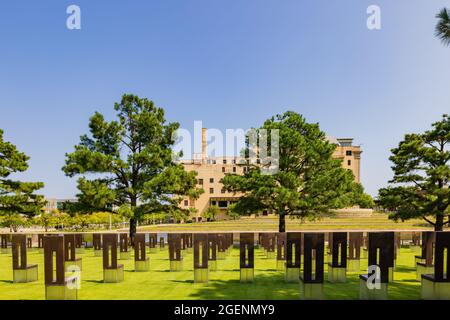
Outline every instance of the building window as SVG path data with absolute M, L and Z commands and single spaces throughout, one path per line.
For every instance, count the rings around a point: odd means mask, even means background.
M 199 185 L 203 185 L 203 179 L 199 179 L 198 182 Z
M 351 167 L 351 160 L 348 160 L 347 162 L 349 167 L 350 165 Z
M 214 183 L 214 178 L 210 178 L 209 181 L 210 183 Z
M 261 162 L 260 159 L 257 159 L 256 162 L 258 164 L 262 163 Z
M 236 173 L 236 167 L 233 167 L 233 172 Z
M 224 174 L 225 171 L 225 167 L 222 167 L 222 171 Z
M 216 206 L 216 201 L 212 201 L 211 205 L 212 203 L 212 206 Z
M 234 158 L 232 161 L 232 164 L 236 164 L 236 160 Z
M 210 188 L 209 191 L 210 194 L 213 194 L 214 192 L 214 188 Z
M 352 156 L 352 150 L 347 150 L 346 152 L 346 156 Z
M 218 201 L 218 207 L 221 208 L 226 208 L 228 205 L 227 201 Z
M 223 194 L 225 193 L 225 189 L 223 187 L 221 190 L 222 195 Z
M 225 158 L 223 161 L 223 164 L 227 164 L 227 160 Z
M 187 206 L 185 207 L 189 206 L 189 200 L 184 200 L 184 206 Z

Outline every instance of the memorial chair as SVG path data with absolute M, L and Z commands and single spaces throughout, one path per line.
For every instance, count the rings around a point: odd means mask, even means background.
M 347 271 L 352 272 L 360 272 L 360 267 L 361 249 L 363 241 L 363 233 L 361 232 L 349 232 L 349 247 L 347 263 Z
M 285 280 L 286 282 L 299 283 L 301 262 L 301 244 L 302 234 L 299 232 L 290 232 L 286 234 L 286 247 Z
M 421 274 L 421 295 L 422 299 L 431 300 L 450 300 L 450 256 L 449 252 L 450 248 L 450 232 L 439 231 L 435 233 L 434 268 L 434 274 Z
M 82 259 L 76 257 L 76 250 L 75 246 L 76 240 L 76 235 L 74 234 L 64 234 L 64 254 L 65 270 L 71 270 L 75 267 L 79 268 L 80 272 L 82 269 Z
M 300 277 L 300 293 L 302 299 L 309 300 L 316 300 L 323 299 L 323 290 L 324 268 L 324 233 L 303 233 L 304 256 L 303 259 L 303 271 Z
M 102 238 L 103 256 L 103 278 L 105 283 L 115 283 L 120 282 L 124 280 L 124 271 L 123 264 L 117 264 L 117 248 L 118 236 L 115 232 L 111 234 L 103 234 Z
M 27 235 L 27 236 L 26 242 L 27 248 L 29 251 L 33 251 L 33 240 L 32 235 Z
M 193 245 L 194 257 L 193 261 L 194 269 L 194 283 L 208 283 L 208 262 L 209 258 L 208 243 L 208 234 L 204 233 L 200 234 L 194 234 L 193 241 Z
M 181 251 L 182 241 L 183 235 L 181 234 L 175 234 L 169 233 L 168 236 L 169 253 L 170 267 L 170 271 L 182 271 L 183 269 L 183 259 Z
M 131 253 L 129 249 L 128 248 L 128 240 L 129 242 L 128 234 L 126 233 L 120 233 L 119 236 L 119 242 L 120 260 L 130 260 L 131 258 Z
M 93 244 L 94 256 L 98 257 L 103 256 L 102 243 L 102 234 L 98 233 L 94 233 L 93 236 Z
M 83 234 L 79 233 L 78 233 L 76 234 L 75 235 L 75 246 L 76 254 L 84 254 L 85 250 L 83 242 Z
M 226 259 L 227 249 L 226 238 L 226 234 L 222 233 L 219 233 L 217 236 L 218 247 L 217 254 L 217 258 L 218 260 L 222 260 Z
M 217 249 L 218 245 L 217 242 L 217 234 L 213 233 L 209 233 L 211 234 L 208 234 L 208 266 L 210 271 L 216 271 L 217 269 Z
M 13 273 L 13 282 L 18 283 L 23 283 L 37 281 L 38 279 L 38 264 L 27 265 L 27 236 L 24 234 L 12 234 L 12 251 Z
M 388 299 L 388 283 L 393 281 L 393 270 L 394 248 L 394 232 L 370 232 L 368 235 L 368 270 L 370 270 L 368 274 L 360 275 L 360 292 L 359 296 L 361 300 L 384 300 Z
M 369 240 L 368 234 L 367 232 L 363 232 L 362 246 L 361 249 L 361 259 L 368 259 L 368 244 Z
M 254 282 L 254 233 L 241 233 L 240 236 L 240 282 Z
M 159 240 L 159 246 L 160 250 L 164 250 L 165 248 L 165 242 L 164 237 L 160 237 Z
M 148 271 L 150 266 L 149 257 L 146 257 L 146 234 L 142 233 L 138 233 L 135 235 L 134 244 L 134 248 L 135 252 L 134 256 L 135 264 L 135 271 L 139 272 L 143 272 Z
M 424 274 L 434 274 L 434 267 L 433 262 L 434 254 L 435 236 L 435 232 L 431 231 L 422 232 L 422 250 L 421 255 L 415 256 L 416 266 L 416 277 L 419 282 L 422 278 L 421 275 Z
M 149 233 L 149 252 L 152 253 L 157 253 L 157 233 Z
M 347 232 L 333 232 L 329 234 L 331 241 L 331 258 L 328 264 L 328 281 L 333 283 L 338 282 L 346 282 L 347 262 Z
M 276 265 L 277 270 L 283 270 L 285 269 L 286 259 L 286 234 L 287 233 L 283 232 L 282 233 L 278 233 L 276 237 L 277 254 Z
M 65 263 L 65 250 L 64 245 L 65 241 L 65 236 L 59 235 L 49 235 L 43 237 L 44 255 L 45 290 L 45 296 L 46 300 L 78 300 L 78 292 L 80 281 L 80 272 L 75 265 L 69 270 L 73 275 L 66 277 L 65 270 L 66 272 Z
M 193 234 L 191 233 L 187 233 L 186 236 L 186 252 L 190 254 L 191 253 L 193 252 Z
M 9 234 L 1 234 L 0 237 L 0 241 L 1 253 L 4 254 L 11 254 L 11 246 L 10 248 L 11 235 Z
M 44 234 L 38 234 L 38 252 L 41 254 L 45 253 L 44 252 L 44 248 L 43 244 Z

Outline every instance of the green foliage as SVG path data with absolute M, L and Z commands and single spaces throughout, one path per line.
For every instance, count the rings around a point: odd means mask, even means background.
M 203 213 L 203 217 L 208 221 L 215 221 L 217 214 L 219 214 L 220 211 L 218 207 L 216 206 L 209 206 L 205 212 Z
M 444 44 L 445 45 L 450 45 L 450 12 L 448 9 L 444 8 L 436 15 L 437 20 L 438 19 L 439 19 L 435 29 L 435 34 Z
M 302 116 L 294 112 L 287 112 L 282 115 L 278 115 L 266 121 L 261 129 L 267 129 L 267 136 L 271 136 L 272 130 L 278 130 L 279 136 L 279 168 L 277 173 L 269 175 L 263 173 L 261 169 L 265 164 L 255 164 L 250 161 L 244 165 L 249 168 L 244 175 L 228 174 L 222 179 L 225 189 L 232 192 L 241 192 L 245 194 L 235 205 L 234 210 L 242 214 L 251 214 L 265 210 L 280 215 L 280 232 L 285 231 L 285 215 L 300 218 L 314 218 L 334 208 L 340 208 L 347 204 L 348 194 L 354 191 L 354 178 L 352 172 L 341 167 L 341 161 L 331 158 L 336 147 L 327 141 L 323 132 L 319 129 L 319 125 L 307 123 Z M 248 143 L 244 153 L 247 157 L 250 153 L 250 147 Z
M 20 227 L 26 225 L 26 217 L 31 217 L 39 213 L 45 203 L 43 196 L 34 193 L 45 185 L 41 182 L 27 182 L 15 181 L 7 178 L 12 174 L 26 171 L 28 168 L 28 163 L 29 157 L 18 151 L 14 145 L 3 140 L 3 131 L 0 129 L 0 215 L 3 225 L 15 231 Z
M 51 212 L 41 212 L 38 216 L 34 216 L 33 223 L 38 225 L 44 228 L 45 232 L 47 232 L 49 228 L 56 226 L 57 222 L 57 216 L 59 212 L 55 210 Z
M 449 147 L 450 143 L 450 119 L 449 115 L 443 115 L 442 120 L 432 124 L 432 129 L 420 134 L 407 134 L 397 148 L 392 149 L 392 155 L 390 159 L 393 163 L 394 176 L 389 187 L 379 190 L 378 204 L 388 210 L 393 211 L 391 218 L 395 220 L 404 220 L 421 217 L 426 221 L 435 226 L 435 230 L 442 230 L 443 226 L 449 223 L 450 218 L 444 221 L 444 217 L 448 215 L 450 196 L 449 182 L 450 178 L 450 169 L 449 165 L 450 157 Z
M 91 117 L 89 125 L 91 135 L 83 135 L 80 139 L 80 143 L 75 147 L 75 151 L 66 155 L 66 164 L 63 169 L 67 176 L 82 176 L 78 181 L 79 193 L 79 205 L 85 212 L 108 211 L 115 207 L 128 206 L 131 212 L 127 212 L 130 219 L 130 233 L 134 235 L 137 221 L 142 219 L 144 215 L 154 212 L 182 210 L 177 208 L 183 196 L 198 197 L 202 190 L 196 188 L 196 172 L 185 172 L 182 166 L 174 162 L 171 148 L 175 142 L 174 133 L 179 127 L 178 123 L 166 123 L 163 109 L 156 107 L 152 101 L 132 95 L 124 95 L 120 103 L 115 104 L 118 121 L 107 122 L 101 114 L 97 112 Z

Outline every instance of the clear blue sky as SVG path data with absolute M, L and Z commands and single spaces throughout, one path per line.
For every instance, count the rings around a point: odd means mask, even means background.
M 5 132 L 5 136 L 31 157 L 30 170 L 19 176 L 22 180 L 36 180 L 45 182 L 44 195 L 51 197 L 71 197 L 76 193 L 75 179 L 66 178 L 61 171 L 66 153 L 71 151 L 81 135 L 87 132 L 88 119 L 97 109 L 111 119 L 114 115 L 113 104 L 125 93 L 134 93 L 151 99 L 164 108 L 169 120 L 181 122 L 182 127 L 191 128 L 194 120 L 201 120 L 208 128 L 247 128 L 261 124 L 266 118 L 289 109 L 304 114 L 309 121 L 318 122 L 329 135 L 354 138 L 364 151 L 362 159 L 362 181 L 367 191 L 374 195 L 391 177 L 389 149 L 396 146 L 405 133 L 425 130 L 445 112 L 450 112 L 450 47 L 444 47 L 434 36 L 435 14 L 444 6 L 450 7 L 450 1 L 406 0 L 309 0 L 241 0 L 237 1 L 205 0 L 113 1 L 29 1 L 15 0 L 2 3 L 0 9 L 0 126 Z M 71 4 L 80 5 L 82 13 L 82 30 L 69 31 L 66 27 L 66 7 Z M 370 32 L 366 27 L 366 9 L 371 3 L 381 6 L 382 30 Z

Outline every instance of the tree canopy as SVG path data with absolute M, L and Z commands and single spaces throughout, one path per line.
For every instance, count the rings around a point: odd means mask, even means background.
M 25 217 L 31 217 L 39 213 L 41 209 L 45 204 L 43 196 L 34 193 L 45 185 L 41 182 L 25 182 L 9 179 L 10 175 L 17 173 L 24 172 L 28 169 L 28 163 L 29 157 L 23 153 L 17 150 L 16 146 L 11 143 L 3 140 L 3 130 L 0 130 L 0 212 L 1 222 L 3 226 L 8 227 L 14 231 L 17 231 L 17 228 L 26 224 Z
M 278 146 L 279 152 L 278 171 L 273 174 L 266 174 L 261 170 L 266 164 L 248 161 L 242 165 L 248 168 L 243 175 L 226 174 L 222 181 L 226 190 L 233 192 L 240 192 L 244 194 L 233 207 L 233 211 L 243 214 L 251 214 L 265 210 L 279 215 L 279 232 L 285 232 L 285 216 L 313 219 L 332 209 L 348 206 L 356 186 L 352 172 L 341 167 L 341 160 L 331 157 L 337 146 L 328 141 L 324 133 L 320 130 L 319 125 L 306 122 L 304 117 L 292 111 L 281 114 L 267 120 L 257 131 L 266 130 L 266 136 L 271 136 L 272 130 L 277 130 L 279 137 Z M 251 147 L 248 142 L 243 153 L 245 157 L 249 157 Z M 276 156 L 268 154 L 271 158 Z
M 75 151 L 66 155 L 66 165 L 62 168 L 68 177 L 80 176 L 78 182 L 80 211 L 83 207 L 86 212 L 114 210 L 114 208 L 128 206 L 130 213 L 130 235 L 133 240 L 136 229 L 136 222 L 146 214 L 165 211 L 184 211 L 179 206 L 182 196 L 188 196 L 195 199 L 203 190 L 196 188 L 196 172 L 186 172 L 182 166 L 176 162 L 171 148 L 175 142 L 175 133 L 179 126 L 179 123 L 166 123 L 164 110 L 158 107 L 150 100 L 133 95 L 125 94 L 122 98 L 120 103 L 116 103 L 114 108 L 117 112 L 117 120 L 107 122 L 103 115 L 97 112 L 91 117 L 89 123 L 90 135 L 81 136 L 79 145 L 75 146 Z
M 443 8 L 435 17 L 439 20 L 438 21 L 435 28 L 435 35 L 441 40 L 444 45 L 450 45 L 450 10 L 446 8 Z
M 397 147 L 391 150 L 392 154 L 390 158 L 393 164 L 392 168 L 394 175 L 390 186 L 379 190 L 378 204 L 387 209 L 393 211 L 391 218 L 395 220 L 405 220 L 415 218 L 421 218 L 434 226 L 436 231 L 441 231 L 445 225 L 449 223 L 450 219 L 445 220 L 445 216 L 449 217 L 450 188 L 449 190 L 450 169 L 449 165 L 450 155 L 449 147 L 450 143 L 450 119 L 449 115 L 443 115 L 442 120 L 432 124 L 432 129 L 420 134 L 407 134 Z

